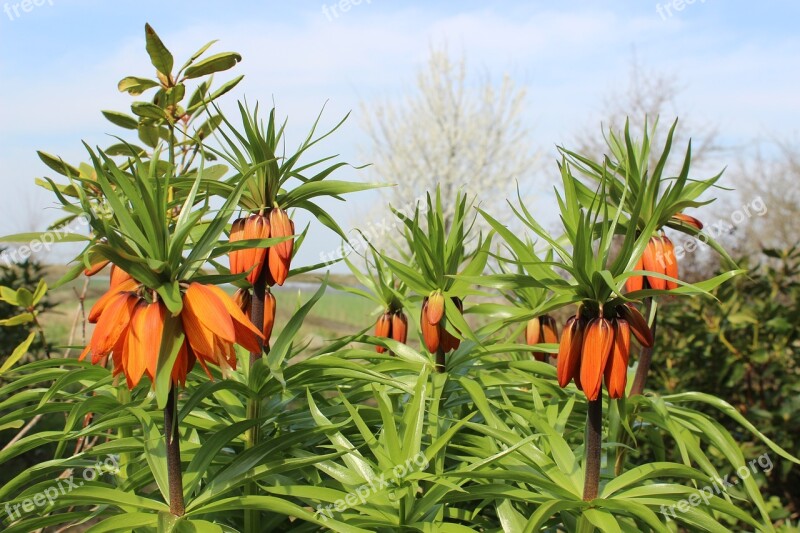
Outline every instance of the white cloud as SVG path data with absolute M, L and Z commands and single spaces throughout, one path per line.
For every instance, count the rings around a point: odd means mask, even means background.
M 531 129 L 543 149 L 563 141 L 585 123 L 607 92 L 624 83 L 632 45 L 647 68 L 674 71 L 687 88 L 680 102 L 684 108 L 721 124 L 729 136 L 743 138 L 772 130 L 780 135 L 793 131 L 800 115 L 800 104 L 797 99 L 799 43 L 793 36 L 780 41 L 742 38 L 741 29 L 698 27 L 699 23 L 679 16 L 663 22 L 653 10 L 652 15 L 600 8 L 483 8 L 447 15 L 432 7 L 399 7 L 374 3 L 360 5 L 330 22 L 319 10 L 309 10 L 294 22 L 263 18 L 220 24 L 211 13 L 205 21 L 174 30 L 157 29 L 178 58 L 185 57 L 211 36 L 221 39 L 214 49 L 240 51 L 245 58 L 236 70 L 246 75 L 241 94 L 268 106 L 274 97 L 282 113 L 288 114 L 293 140 L 303 134 L 324 101 L 330 99 L 327 115 L 332 122 L 351 109 L 358 112 L 358 101 L 399 95 L 413 85 L 413 69 L 423 61 L 429 46 L 447 42 L 454 52 L 464 51 L 473 66 L 498 74 L 507 71 L 529 88 Z M 86 27 L 75 27 L 76 40 L 50 48 L 46 67 L 13 73 L 0 63 L 0 124 L 2 184 L 18 187 L 22 196 L 33 194 L 32 177 L 44 171 L 33 151 L 42 147 L 70 158 L 82 155 L 81 138 L 93 143 L 106 143 L 104 133 L 116 131 L 100 116 L 99 109 L 127 109 L 131 98 L 116 91 L 116 81 L 128 74 L 148 75 L 152 70 L 143 51 L 143 38 L 108 43 L 105 52 L 87 51 L 79 36 L 94 22 L 89 18 Z M 355 145 L 363 140 L 357 115 L 327 147 L 342 154 L 345 160 L 359 162 Z M 358 202 L 335 205 L 333 214 L 347 220 L 356 212 L 369 210 Z M 7 196 L 0 198 L 0 209 L 22 216 L 28 207 Z M 325 247 L 323 236 L 308 243 Z M 42 63 L 44 59 L 31 56 L 30 65 Z

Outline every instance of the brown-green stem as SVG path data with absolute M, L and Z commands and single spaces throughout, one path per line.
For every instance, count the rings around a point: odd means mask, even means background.
M 171 513 L 176 516 L 183 516 L 185 512 L 180 451 L 180 439 L 178 421 L 177 400 L 178 390 L 173 386 L 169 394 L 167 404 L 164 409 L 164 428 L 166 444 L 169 490 L 169 501 Z
M 602 433 L 602 394 L 595 401 L 589 401 L 587 417 L 587 432 L 586 443 L 585 480 L 583 497 L 584 501 L 590 501 L 597 498 L 599 489 Z
M 251 303 L 251 322 L 259 331 L 263 330 L 265 305 L 267 286 L 268 272 L 267 256 L 265 260 L 260 273 L 253 286 L 253 297 Z M 244 521 L 244 532 L 251 533 L 260 531 L 260 511 L 252 509 L 245 510 Z M 260 399 L 251 397 L 247 401 L 247 420 L 257 420 L 260 416 Z M 245 448 L 250 449 L 257 445 L 260 439 L 260 428 L 256 425 L 247 431 L 245 443 Z M 265 351 L 269 352 L 269 345 L 267 340 L 260 343 L 261 349 L 257 352 L 250 352 L 250 371 L 253 372 L 253 367 L 258 360 L 262 358 Z M 256 495 L 258 488 L 256 482 L 248 482 L 244 488 L 245 495 Z

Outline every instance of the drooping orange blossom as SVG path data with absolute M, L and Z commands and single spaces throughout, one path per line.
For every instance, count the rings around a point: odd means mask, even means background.
M 268 248 L 248 248 L 229 252 L 230 270 L 232 274 L 240 274 L 248 271 L 247 280 L 254 285 L 264 267 L 268 267 L 268 274 L 267 279 L 268 285 L 283 285 L 289 273 L 293 248 L 293 239 L 289 239 Z M 288 237 L 294 234 L 294 223 L 282 208 L 273 208 L 269 210 L 269 215 L 255 214 L 235 220 L 232 224 L 229 240 L 233 242 L 244 240 Z
M 554 318 L 546 314 L 529 320 L 526 326 L 526 344 L 533 345 L 544 343 L 559 343 L 557 324 Z M 546 361 L 548 354 L 544 352 L 534 351 L 532 353 L 537 361 L 543 362 Z
M 568 320 L 563 331 L 559 348 L 557 374 L 559 385 L 564 388 L 573 380 L 578 388 L 584 392 L 588 400 L 595 401 L 599 396 L 604 382 L 611 398 L 616 399 L 624 397 L 626 387 L 631 333 L 645 348 L 653 345 L 653 334 L 637 308 L 630 304 L 618 305 L 611 318 L 583 316 L 580 311 Z
M 420 317 L 420 325 L 424 343 L 430 353 L 437 353 L 440 349 L 446 353 L 452 350 L 457 350 L 460 344 L 460 339 L 449 332 L 444 326 L 443 319 L 445 319 L 444 304 L 444 297 L 440 291 L 436 291 L 423 299 L 422 311 Z M 460 298 L 452 297 L 451 299 L 461 313 L 463 311 L 463 304 Z
M 679 273 L 678 261 L 675 252 L 674 243 L 662 232 L 651 237 L 642 255 L 635 265 L 634 270 L 645 270 L 654 272 L 678 279 Z M 629 292 L 645 289 L 644 283 L 646 278 L 649 288 L 660 290 L 671 290 L 677 288 L 677 282 L 651 276 L 634 276 L 626 279 L 626 287 Z M 702 222 L 692 216 L 677 212 L 672 218 L 676 221 L 692 226 L 699 231 L 703 228 Z
M 81 361 L 91 353 L 93 364 L 104 363 L 111 354 L 114 366 L 113 375 L 124 374 L 129 388 L 134 388 L 145 374 L 155 383 L 159 352 L 168 311 L 154 292 L 149 291 L 134 279 L 126 279 L 111 287 L 97 302 L 89 313 L 88 320 L 97 324 L 89 344 L 80 356 Z M 261 332 L 254 327 L 230 297 L 217 286 L 191 282 L 184 286 L 182 291 L 183 307 L 179 315 L 185 338 L 171 372 L 171 379 L 174 384 L 185 385 L 186 376 L 197 361 L 211 378 L 208 363 L 219 366 L 223 372 L 236 367 L 235 343 L 251 351 L 260 351 Z
M 375 326 L 375 336 L 381 338 L 390 338 L 401 343 L 406 343 L 407 339 L 407 318 L 402 309 L 394 310 L 387 309 L 378 319 Z M 376 349 L 377 353 L 384 353 L 386 348 L 377 344 Z

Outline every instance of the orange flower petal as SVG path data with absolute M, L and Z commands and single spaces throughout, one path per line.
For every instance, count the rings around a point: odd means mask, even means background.
M 548 315 L 542 315 L 540 318 L 540 331 L 537 343 L 544 343 L 555 344 L 559 342 L 557 329 L 557 325 L 554 318 Z M 545 362 L 550 354 L 546 352 L 533 352 L 536 361 Z
M 630 328 L 627 322 L 623 319 L 616 319 L 613 321 L 614 333 L 614 341 L 610 356 L 604 372 L 604 380 L 609 393 L 610 398 L 617 399 L 624 397 L 626 388 L 629 356 L 630 356 Z
M 254 214 L 246 219 L 244 230 L 244 240 L 269 238 L 270 234 L 270 225 L 266 216 Z M 252 248 L 247 250 L 245 263 L 243 266 L 243 271 L 256 267 L 248 274 L 247 279 L 251 284 L 255 283 L 260 274 L 267 257 L 267 248 Z
M 132 280 L 132 276 L 117 266 L 116 265 L 112 265 L 110 273 L 110 288 L 116 287 L 125 281 Z
M 238 289 L 233 296 L 233 300 L 236 305 L 242 311 L 245 316 L 249 318 L 249 314 L 251 310 L 252 301 L 252 297 L 251 293 L 249 289 Z
M 632 304 L 629 303 L 618 307 L 618 313 L 629 325 L 633 334 L 642 346 L 647 347 L 652 347 L 654 343 L 654 338 L 652 332 L 645 319 L 637 308 Z
M 233 314 L 231 308 L 241 317 L 241 319 L 248 322 L 241 311 L 224 291 L 217 288 L 219 292 L 215 291 L 212 287 L 195 282 L 190 284 L 185 293 L 184 302 L 188 312 L 195 315 L 201 324 L 215 335 L 231 343 L 235 342 L 236 334 L 231 318 Z M 226 309 L 225 300 L 229 302 L 231 309 Z M 219 293 L 225 294 L 224 299 L 219 297 Z
M 429 295 L 427 305 L 426 317 L 428 322 L 433 325 L 438 325 L 443 318 L 445 309 L 444 302 L 444 295 L 439 291 L 435 291 Z
M 408 323 L 405 314 L 401 311 L 396 311 L 392 316 L 391 333 L 391 337 L 395 340 L 401 343 L 406 343 L 407 339 Z
M 387 311 L 379 317 L 375 326 L 375 336 L 381 338 L 389 338 L 391 331 L 391 327 L 392 323 L 390 313 Z M 379 344 L 375 346 L 377 353 L 384 353 L 387 349 Z
M 271 281 L 282 286 L 289 273 L 294 239 L 288 239 L 288 240 L 275 245 L 269 248 L 268 253 L 268 265 L 271 277 Z M 285 211 L 279 208 L 275 208 L 270 211 L 269 221 L 270 223 L 270 236 L 274 238 L 286 237 L 294 234 L 294 226 Z
M 185 340 L 181 346 L 174 365 L 171 372 L 171 379 L 174 385 L 185 386 L 186 378 L 188 373 L 194 365 L 194 358 L 193 354 L 190 362 L 189 355 L 190 351 L 188 350 Z
M 231 230 L 229 236 L 229 242 L 233 243 L 243 239 L 244 227 L 245 218 L 239 218 L 232 223 Z M 242 254 L 242 250 L 234 250 L 229 253 L 230 270 L 232 274 L 239 274 L 245 271 L 242 267 L 242 263 L 241 258 Z
M 188 343 L 197 356 L 199 360 L 209 360 L 216 363 L 216 357 L 214 351 L 214 336 L 212 332 L 204 327 L 197 316 L 185 307 L 181 313 L 182 326 Z
M 129 389 L 133 389 L 138 384 L 146 369 L 147 364 L 144 343 L 146 333 L 145 312 L 148 305 L 143 301 L 139 301 L 133 311 L 131 321 L 122 355 L 122 365 Z
M 430 324 L 427 319 L 427 301 L 424 301 L 420 319 L 420 323 L 423 340 L 426 347 L 430 353 L 436 353 L 439 348 L 441 340 L 441 328 L 437 325 Z
M 109 260 L 101 260 L 98 262 L 93 264 L 88 268 L 84 268 L 84 275 L 88 277 L 94 276 L 97 273 L 104 268 L 109 264 Z
M 78 360 L 82 362 L 89 353 L 90 353 L 91 349 L 90 350 L 90 345 L 87 345 L 84 349 L 79 356 Z
M 578 377 L 581 361 L 582 347 L 584 332 L 584 321 L 574 316 L 566 322 L 561 338 L 558 355 L 557 372 L 558 382 L 561 387 L 566 387 L 572 379 Z
M 558 343 L 558 333 L 557 324 L 554 318 L 548 315 L 544 315 L 542 318 L 542 333 L 541 342 L 553 344 Z
M 271 292 L 267 292 L 265 296 L 264 309 L 264 322 L 262 331 L 264 338 L 264 342 L 268 345 L 271 337 L 275 322 L 276 310 L 276 301 L 275 297 Z
M 658 237 L 652 237 L 647 246 L 643 255 L 643 265 L 645 270 L 662 274 L 666 272 L 665 265 L 665 261 L 662 240 Z M 651 288 L 658 290 L 666 290 L 666 280 L 647 275 L 648 282 Z
M 204 287 L 212 294 L 216 296 L 218 300 L 222 305 L 232 323 L 236 337 L 231 341 L 242 346 L 251 352 L 260 352 L 263 338 L 263 334 L 245 315 L 239 308 L 227 293 L 217 286 L 211 285 Z
M 124 292 L 115 295 L 108 303 L 98 320 L 89 345 L 93 358 L 92 363 L 96 365 L 100 358 L 108 355 L 117 343 L 122 333 L 126 331 L 129 325 L 134 307 L 141 300 L 132 293 Z
M 587 398 L 591 401 L 596 400 L 600 393 L 605 368 L 614 340 L 614 330 L 609 320 L 604 318 L 596 318 L 589 322 L 583 339 L 583 343 L 580 373 L 580 380 Z
M 664 236 L 663 239 L 663 245 L 665 260 L 665 274 L 673 278 L 678 279 L 679 272 L 677 259 L 675 255 L 674 245 L 668 237 Z M 667 289 L 671 290 L 678 287 L 677 283 L 669 280 L 665 280 Z
M 111 288 L 101 296 L 89 312 L 88 319 L 89 323 L 96 323 L 104 309 L 113 298 L 119 293 L 127 291 L 133 291 L 138 288 L 138 284 L 135 280 L 131 279 L 121 283 L 115 287 Z
M 626 288 L 628 292 L 632 292 L 642 290 L 643 286 L 643 275 L 629 277 L 626 281 Z M 644 270 L 643 259 L 641 256 L 635 265 L 634 270 Z
M 285 211 L 280 208 L 275 208 L 270 211 L 269 221 L 271 230 L 270 235 L 275 238 L 292 236 L 294 232 L 293 224 Z M 273 247 L 280 258 L 284 260 L 290 260 L 293 250 L 293 239 L 290 239 L 274 246 Z
M 144 328 L 142 344 L 146 360 L 146 371 L 153 382 L 155 382 L 158 359 L 161 347 L 165 319 L 167 311 L 163 303 L 159 302 L 155 302 L 147 305 L 144 314 Z
M 702 230 L 704 226 L 703 227 L 703 223 L 694 217 L 681 213 L 676 214 L 671 217 L 681 222 L 685 223 L 694 227 L 698 230 Z
M 526 343 L 529 345 L 534 345 L 539 343 L 540 335 L 540 326 L 541 322 L 539 316 L 529 320 L 526 325 Z

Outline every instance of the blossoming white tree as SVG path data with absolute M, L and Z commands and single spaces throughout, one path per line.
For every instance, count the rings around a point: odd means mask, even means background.
M 483 207 L 505 211 L 505 198 L 513 197 L 517 181 L 524 187 L 533 174 L 535 158 L 522 117 L 526 98 L 525 90 L 516 86 L 507 74 L 498 82 L 487 73 L 474 79 L 469 75 L 465 56 L 453 59 L 445 48 L 431 50 L 428 60 L 417 72 L 415 90 L 400 101 L 388 101 L 365 107 L 366 130 L 372 142 L 366 159 L 373 163 L 373 170 L 381 179 L 398 185 L 383 191 L 394 206 L 401 207 L 414 203 L 426 191 L 439 186 L 443 198 L 451 198 L 462 188 L 470 200 L 480 193 L 480 202 Z M 452 219 L 453 212 L 445 212 L 446 219 Z

